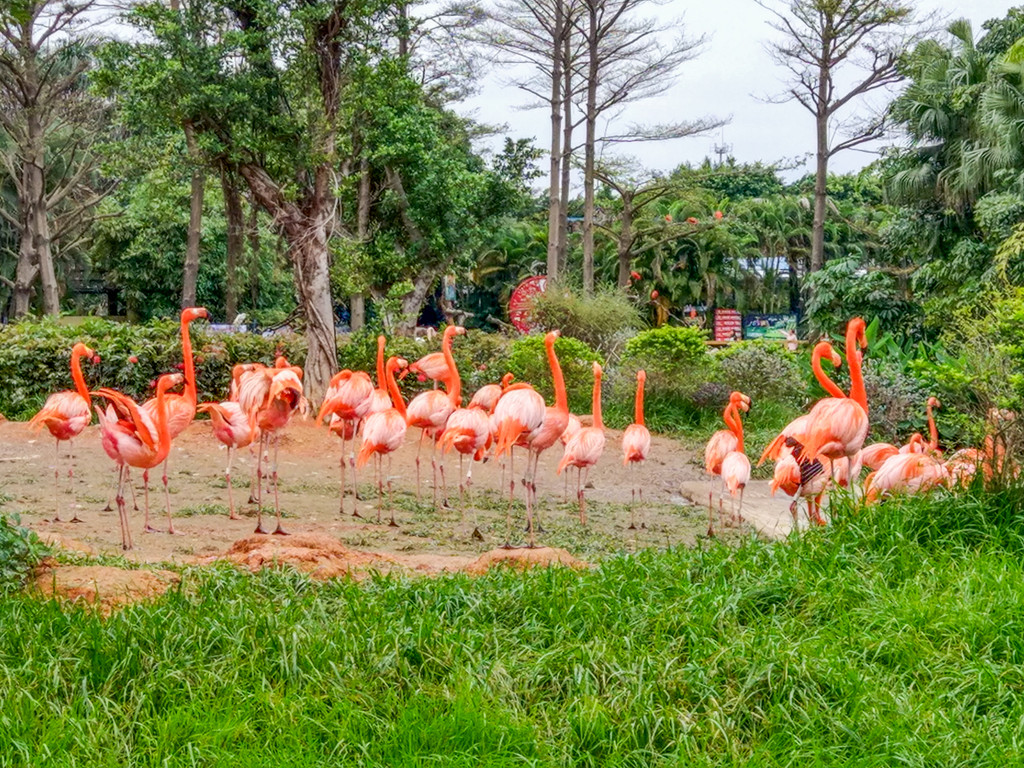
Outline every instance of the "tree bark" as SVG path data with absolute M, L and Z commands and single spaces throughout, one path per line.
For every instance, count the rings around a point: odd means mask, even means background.
M 618 279 L 617 283 L 619 288 L 628 288 L 631 281 L 631 269 L 633 236 L 632 231 L 633 215 L 632 196 L 624 193 L 622 197 L 623 208 L 620 217 L 620 230 L 617 245 L 618 267 Z
M 358 191 L 357 214 L 357 237 L 362 244 L 368 239 L 371 202 L 371 178 L 369 161 L 363 157 L 360 161 L 360 178 Z M 365 298 L 362 292 L 350 295 L 350 327 L 353 332 L 361 330 L 365 325 Z
M 550 159 L 548 240 L 546 273 L 549 280 L 556 281 L 559 273 L 560 233 L 559 215 L 561 204 L 560 186 L 561 174 L 562 105 L 561 101 L 562 83 L 562 52 L 561 40 L 564 24 L 564 9 L 563 0 L 554 0 L 554 12 L 551 90 L 550 104 L 551 110 L 551 142 Z
M 194 131 L 191 123 L 185 122 L 184 127 L 189 156 L 194 165 L 191 178 L 190 211 L 185 259 L 184 263 L 181 302 L 182 309 L 196 305 L 197 286 L 200 256 L 202 214 L 205 183 L 205 173 L 199 164 L 198 151 L 195 142 Z
M 221 166 L 221 177 L 225 207 L 227 230 L 227 249 L 225 283 L 225 312 L 226 322 L 232 322 L 238 313 L 238 266 L 244 257 L 244 244 L 245 224 L 240 194 L 231 171 L 225 166 Z
M 593 294 L 595 286 L 594 263 L 594 230 L 595 208 L 594 172 L 596 141 L 597 98 L 599 53 L 599 45 L 597 10 L 597 0 L 588 0 L 587 5 L 589 17 L 588 38 L 588 63 L 585 149 L 584 189 L 583 264 L 583 286 L 586 294 Z
M 558 265 L 559 273 L 563 274 L 567 268 L 569 231 L 568 224 L 568 208 L 570 189 L 573 129 L 572 114 L 572 84 L 571 49 L 572 27 L 566 18 L 566 28 L 563 49 L 563 83 L 562 92 L 563 124 L 559 216 Z
M 824 231 L 827 206 L 827 180 L 829 149 L 828 142 L 828 112 L 825 107 L 827 103 L 829 86 L 829 71 L 823 67 L 819 72 L 818 95 L 818 112 L 815 116 L 816 122 L 816 160 L 811 247 L 811 273 L 820 270 L 824 264 Z
M 250 305 L 253 310 L 258 309 L 260 285 L 261 247 L 258 217 L 258 205 L 254 200 L 250 200 L 250 213 L 247 225 L 247 231 L 250 254 L 249 259 L 248 277 L 249 283 Z
M 437 277 L 436 269 L 429 267 L 424 267 L 415 277 L 413 281 L 413 289 L 401 297 L 401 315 L 394 330 L 400 335 L 413 336 L 419 315 L 427 296 Z

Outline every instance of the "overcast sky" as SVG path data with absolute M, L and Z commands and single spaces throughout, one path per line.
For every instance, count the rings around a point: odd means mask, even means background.
M 682 17 L 687 37 L 706 35 L 708 39 L 699 57 L 683 65 L 678 82 L 661 96 L 629 106 L 620 123 L 662 123 L 708 115 L 732 119 L 729 124 L 712 135 L 662 142 L 629 145 L 620 150 L 639 159 L 648 168 L 669 171 L 683 162 L 696 163 L 713 154 L 716 145 L 729 145 L 731 154 L 742 162 L 764 161 L 769 163 L 803 156 L 814 149 L 813 117 L 796 103 L 774 104 L 764 100 L 783 91 L 785 71 L 773 63 L 763 44 L 774 32 L 767 23 L 771 15 L 752 0 L 669 0 L 655 9 L 667 19 Z M 535 139 L 537 147 L 549 148 L 550 114 L 542 109 L 523 111 L 516 108 L 529 102 L 529 96 L 506 84 L 510 73 L 491 70 L 481 93 L 458 107 L 459 111 L 490 124 L 508 124 L 508 136 Z M 976 36 L 985 20 L 1004 16 L 1010 7 L 1021 4 L 1002 0 L 918 0 L 921 12 L 936 11 L 951 20 L 965 16 L 972 21 Z M 836 155 L 829 166 L 836 171 L 856 170 L 874 159 L 875 154 L 853 150 Z M 810 163 L 786 176 L 800 175 L 814 167 Z

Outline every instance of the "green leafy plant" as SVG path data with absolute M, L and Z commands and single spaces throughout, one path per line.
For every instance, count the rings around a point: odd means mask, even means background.
M 624 343 L 642 324 L 638 310 L 629 297 L 620 290 L 608 288 L 597 291 L 593 296 L 559 285 L 549 285 L 544 293 L 537 295 L 534 299 L 530 317 L 537 329 L 545 331 L 559 329 L 565 336 L 579 339 L 609 359 L 620 353 Z
M 800 404 L 806 398 L 807 388 L 795 354 L 787 350 L 783 344 L 770 341 L 746 341 L 732 344 L 717 354 L 716 358 L 721 371 L 722 380 L 730 390 L 741 390 L 756 402 L 768 400 L 789 404 Z
M 555 349 L 564 377 L 569 400 L 570 410 L 576 413 L 590 413 L 593 387 L 593 377 L 592 362 L 604 364 L 601 354 L 579 339 L 563 336 L 555 342 Z M 553 402 L 554 389 L 542 335 L 532 335 L 512 341 L 508 362 L 508 370 L 515 375 L 516 380 L 532 384 L 545 398 L 548 403 Z
M 0 514 L 0 594 L 20 588 L 48 550 L 47 548 L 32 531 L 20 525 L 20 519 L 16 515 L 12 517 Z

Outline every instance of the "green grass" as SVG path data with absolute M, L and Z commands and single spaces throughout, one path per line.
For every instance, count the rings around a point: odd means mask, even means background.
M 182 586 L 153 605 L 132 607 L 108 620 L 22 594 L 0 601 L 0 765 L 281 766 L 365 765 L 780 766 L 1004 766 L 1021 764 L 1024 723 L 1024 490 L 898 501 L 856 515 L 837 507 L 838 524 L 773 545 L 750 539 L 737 549 L 720 545 L 616 557 L 583 574 L 560 570 L 407 580 L 397 577 L 319 584 L 286 570 L 249 575 L 227 567 L 186 571 Z

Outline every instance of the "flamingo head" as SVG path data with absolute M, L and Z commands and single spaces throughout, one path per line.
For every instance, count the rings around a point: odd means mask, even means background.
M 462 326 L 450 325 L 446 327 L 444 334 L 444 339 L 450 339 L 456 335 L 463 335 L 466 333 L 466 329 Z
M 645 370 L 641 369 L 637 371 L 637 381 L 642 384 L 646 382 L 646 374 Z
M 293 369 L 286 368 L 273 375 L 269 392 L 269 400 L 272 401 L 279 398 L 284 399 L 292 405 L 296 404 L 301 400 L 303 393 L 303 387 L 300 379 Z
M 94 351 L 82 342 L 77 342 L 72 349 L 72 354 L 76 354 L 80 356 L 85 356 L 91 359 L 98 357 Z
M 377 337 L 378 351 L 383 351 L 385 347 L 386 343 L 386 337 L 382 334 Z
M 550 346 L 554 344 L 557 339 L 561 336 L 561 331 L 556 329 L 549 332 L 545 335 L 544 341 L 545 345 Z
M 842 359 L 829 342 L 824 340 L 816 343 L 814 350 L 814 354 L 821 359 L 829 359 L 835 368 L 839 368 L 842 363 Z
M 209 319 L 209 313 L 205 308 L 199 307 L 193 307 L 182 310 L 181 317 L 181 323 L 190 323 L 199 318 Z
M 182 384 L 185 379 L 184 375 L 180 373 L 175 373 L 171 374 L 165 374 L 159 377 L 157 387 L 158 392 L 162 391 L 166 392 L 166 391 Z
M 514 378 L 514 374 L 510 373 L 504 374 L 501 380 L 501 386 L 503 390 L 506 389 Z
M 600 380 L 602 376 L 603 372 L 601 365 L 595 361 L 592 366 L 593 372 L 595 379 Z
M 862 317 L 855 317 L 849 321 L 846 334 L 848 339 L 851 338 L 855 340 L 858 346 L 862 349 L 867 349 L 868 345 L 866 337 L 866 324 Z
M 730 396 L 730 404 L 741 409 L 745 412 L 749 411 L 751 402 L 751 398 L 748 396 L 738 391 L 733 391 Z
M 936 397 L 932 396 L 927 399 L 927 404 L 929 407 L 937 409 L 941 408 L 941 403 Z

